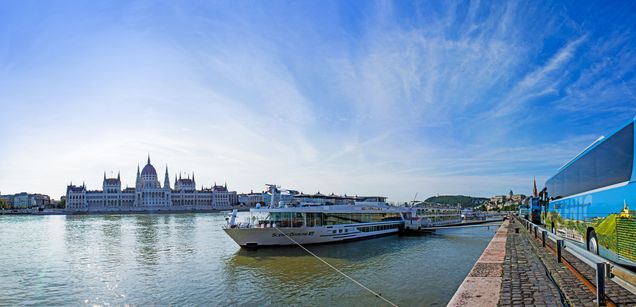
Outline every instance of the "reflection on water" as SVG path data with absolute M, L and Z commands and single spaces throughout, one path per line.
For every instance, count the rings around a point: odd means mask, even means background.
M 158 250 L 160 246 L 158 243 L 159 239 L 157 232 L 158 231 L 157 226 L 159 217 L 155 215 L 135 215 L 135 228 L 136 242 L 135 246 L 138 251 L 136 254 L 137 258 L 140 262 L 140 265 L 157 265 L 159 262 L 159 255 Z
M 0 292 L 0 305 L 76 305 L 80 304 L 113 305 L 131 304 L 142 305 L 353 305 L 377 305 L 381 302 L 297 247 L 242 250 L 221 231 L 220 225 L 224 223 L 222 214 L 174 214 L 166 215 L 27 216 L 0 216 L 0 226 L 3 230 L 0 245 L 6 265 L 0 266 L 0 278 L 3 282 Z M 400 305 L 445 305 L 495 232 L 493 228 L 450 230 L 423 237 L 404 237 L 392 236 L 343 244 L 308 246 L 310 250 L 341 270 Z

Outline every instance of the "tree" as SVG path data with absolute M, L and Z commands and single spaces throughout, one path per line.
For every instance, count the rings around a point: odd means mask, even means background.
M 61 199 L 59 203 L 57 205 L 58 208 L 64 209 L 66 206 L 66 199 Z
M 0 199 L 0 209 L 11 209 L 11 205 L 4 199 Z

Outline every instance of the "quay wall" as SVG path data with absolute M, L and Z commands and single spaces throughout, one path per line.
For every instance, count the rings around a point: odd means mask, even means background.
M 502 282 L 502 275 L 504 259 L 506 254 L 506 248 L 507 232 L 509 220 L 505 220 L 499 228 L 494 236 L 450 301 L 448 306 L 496 306 L 499 301 Z

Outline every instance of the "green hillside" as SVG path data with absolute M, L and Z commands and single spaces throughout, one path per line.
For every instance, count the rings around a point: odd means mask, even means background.
M 489 200 L 486 198 L 475 197 L 460 195 L 443 195 L 437 196 L 430 197 L 424 201 L 427 202 L 444 204 L 448 204 L 452 205 L 459 204 L 463 207 L 474 207 L 482 204 Z

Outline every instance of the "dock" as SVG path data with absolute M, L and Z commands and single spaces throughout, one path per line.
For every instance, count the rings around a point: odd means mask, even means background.
M 513 218 L 503 222 L 499 229 L 449 303 L 448 306 L 597 306 L 601 305 L 614 306 L 636 306 L 636 295 L 633 288 L 619 279 L 605 277 L 600 280 L 602 292 L 600 304 L 598 300 L 597 271 L 567 249 L 558 248 L 556 242 L 543 238 L 541 231 L 519 219 Z M 557 254 L 561 254 L 560 260 Z
M 463 221 L 455 223 L 444 224 L 436 226 L 430 225 L 414 228 L 404 227 L 400 228 L 399 233 L 401 235 L 421 235 L 433 233 L 437 230 L 448 229 L 463 228 L 474 227 L 487 226 L 491 226 L 495 227 L 499 224 L 492 225 L 488 225 L 491 224 L 498 223 L 502 222 L 503 218 L 495 218 L 497 219 L 474 220 Z

